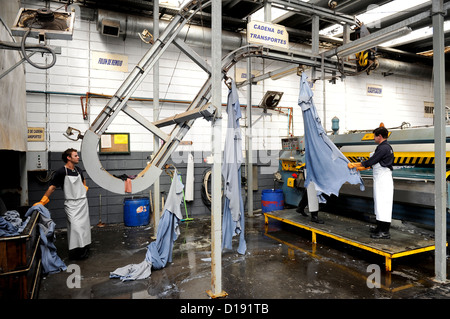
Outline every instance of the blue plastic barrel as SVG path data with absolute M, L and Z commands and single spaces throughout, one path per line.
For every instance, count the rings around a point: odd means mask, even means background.
M 140 198 L 124 198 L 124 222 L 125 226 L 143 226 L 149 224 L 150 216 L 150 205 L 149 198 L 144 197 Z
M 265 189 L 267 190 L 262 190 L 261 200 L 262 212 L 268 212 L 273 211 L 280 210 L 284 209 L 284 197 L 282 189 Z

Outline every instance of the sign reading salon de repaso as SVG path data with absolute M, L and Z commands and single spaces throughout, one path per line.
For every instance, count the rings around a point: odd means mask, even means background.
M 287 49 L 289 45 L 288 38 L 288 34 L 284 26 L 280 25 L 257 21 L 250 21 L 247 26 L 247 42 L 249 43 L 260 44 L 268 46 L 274 46 L 281 47 Z

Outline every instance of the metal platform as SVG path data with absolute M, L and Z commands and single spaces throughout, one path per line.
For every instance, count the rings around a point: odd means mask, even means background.
M 432 232 L 425 230 L 420 232 L 412 230 L 391 227 L 390 233 L 392 239 L 374 239 L 370 238 L 370 223 L 350 218 L 323 212 L 319 212 L 320 219 L 324 220 L 324 224 L 319 224 L 312 222 L 309 217 L 302 216 L 293 209 L 287 209 L 280 211 L 276 211 L 264 213 L 267 234 L 268 228 L 269 218 L 281 221 L 288 224 L 307 230 L 311 231 L 313 244 L 317 243 L 317 235 L 324 236 L 359 248 L 385 257 L 385 265 L 386 271 L 392 271 L 392 259 L 435 250 L 435 244 Z

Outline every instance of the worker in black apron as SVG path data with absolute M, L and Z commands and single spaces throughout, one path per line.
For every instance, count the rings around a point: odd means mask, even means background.
M 65 165 L 56 171 L 49 187 L 42 199 L 34 205 L 40 204 L 45 205 L 49 202 L 49 198 L 56 188 L 59 187 L 63 188 L 65 198 L 64 207 L 68 223 L 67 227 L 69 255 L 69 259 L 84 259 L 88 257 L 91 238 L 89 211 L 88 203 L 86 193 L 88 188 L 80 167 L 75 166 L 79 161 L 79 155 L 75 149 L 71 148 L 62 153 L 62 158 L 65 163 Z

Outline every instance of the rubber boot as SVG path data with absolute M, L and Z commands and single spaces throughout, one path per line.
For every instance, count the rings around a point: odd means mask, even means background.
M 306 190 L 304 190 L 302 195 L 302 199 L 300 201 L 296 210 L 296 212 L 301 214 L 303 216 L 308 216 L 305 211 L 305 209 L 308 203 L 307 194 Z
M 389 236 L 390 239 L 390 229 L 391 223 L 389 222 L 383 222 L 384 226 L 383 224 L 383 232 Z
M 90 245 L 86 245 L 85 247 L 80 247 L 69 250 L 69 259 L 74 260 L 82 260 L 87 259 L 89 255 Z
M 308 216 L 307 214 L 304 210 L 304 208 L 302 209 L 301 207 L 297 207 L 296 212 L 301 214 L 303 216 Z
M 314 212 L 310 212 L 311 214 L 311 221 L 319 224 L 323 224 L 324 222 L 324 221 L 318 218 L 318 211 Z
M 371 234 L 371 238 L 378 239 L 390 239 L 390 232 L 389 234 L 390 224 L 392 223 L 386 222 L 380 222 L 380 229 L 378 232 Z
M 82 253 L 81 251 L 80 259 L 87 259 L 89 257 L 90 249 L 90 245 L 86 245 L 86 246 L 82 248 Z
M 370 233 L 378 233 L 380 230 L 380 226 L 381 222 L 377 220 L 376 221 L 376 227 L 371 227 L 370 229 Z
M 69 251 L 69 259 L 72 260 L 79 260 L 81 255 L 81 248 L 75 248 L 70 250 Z

